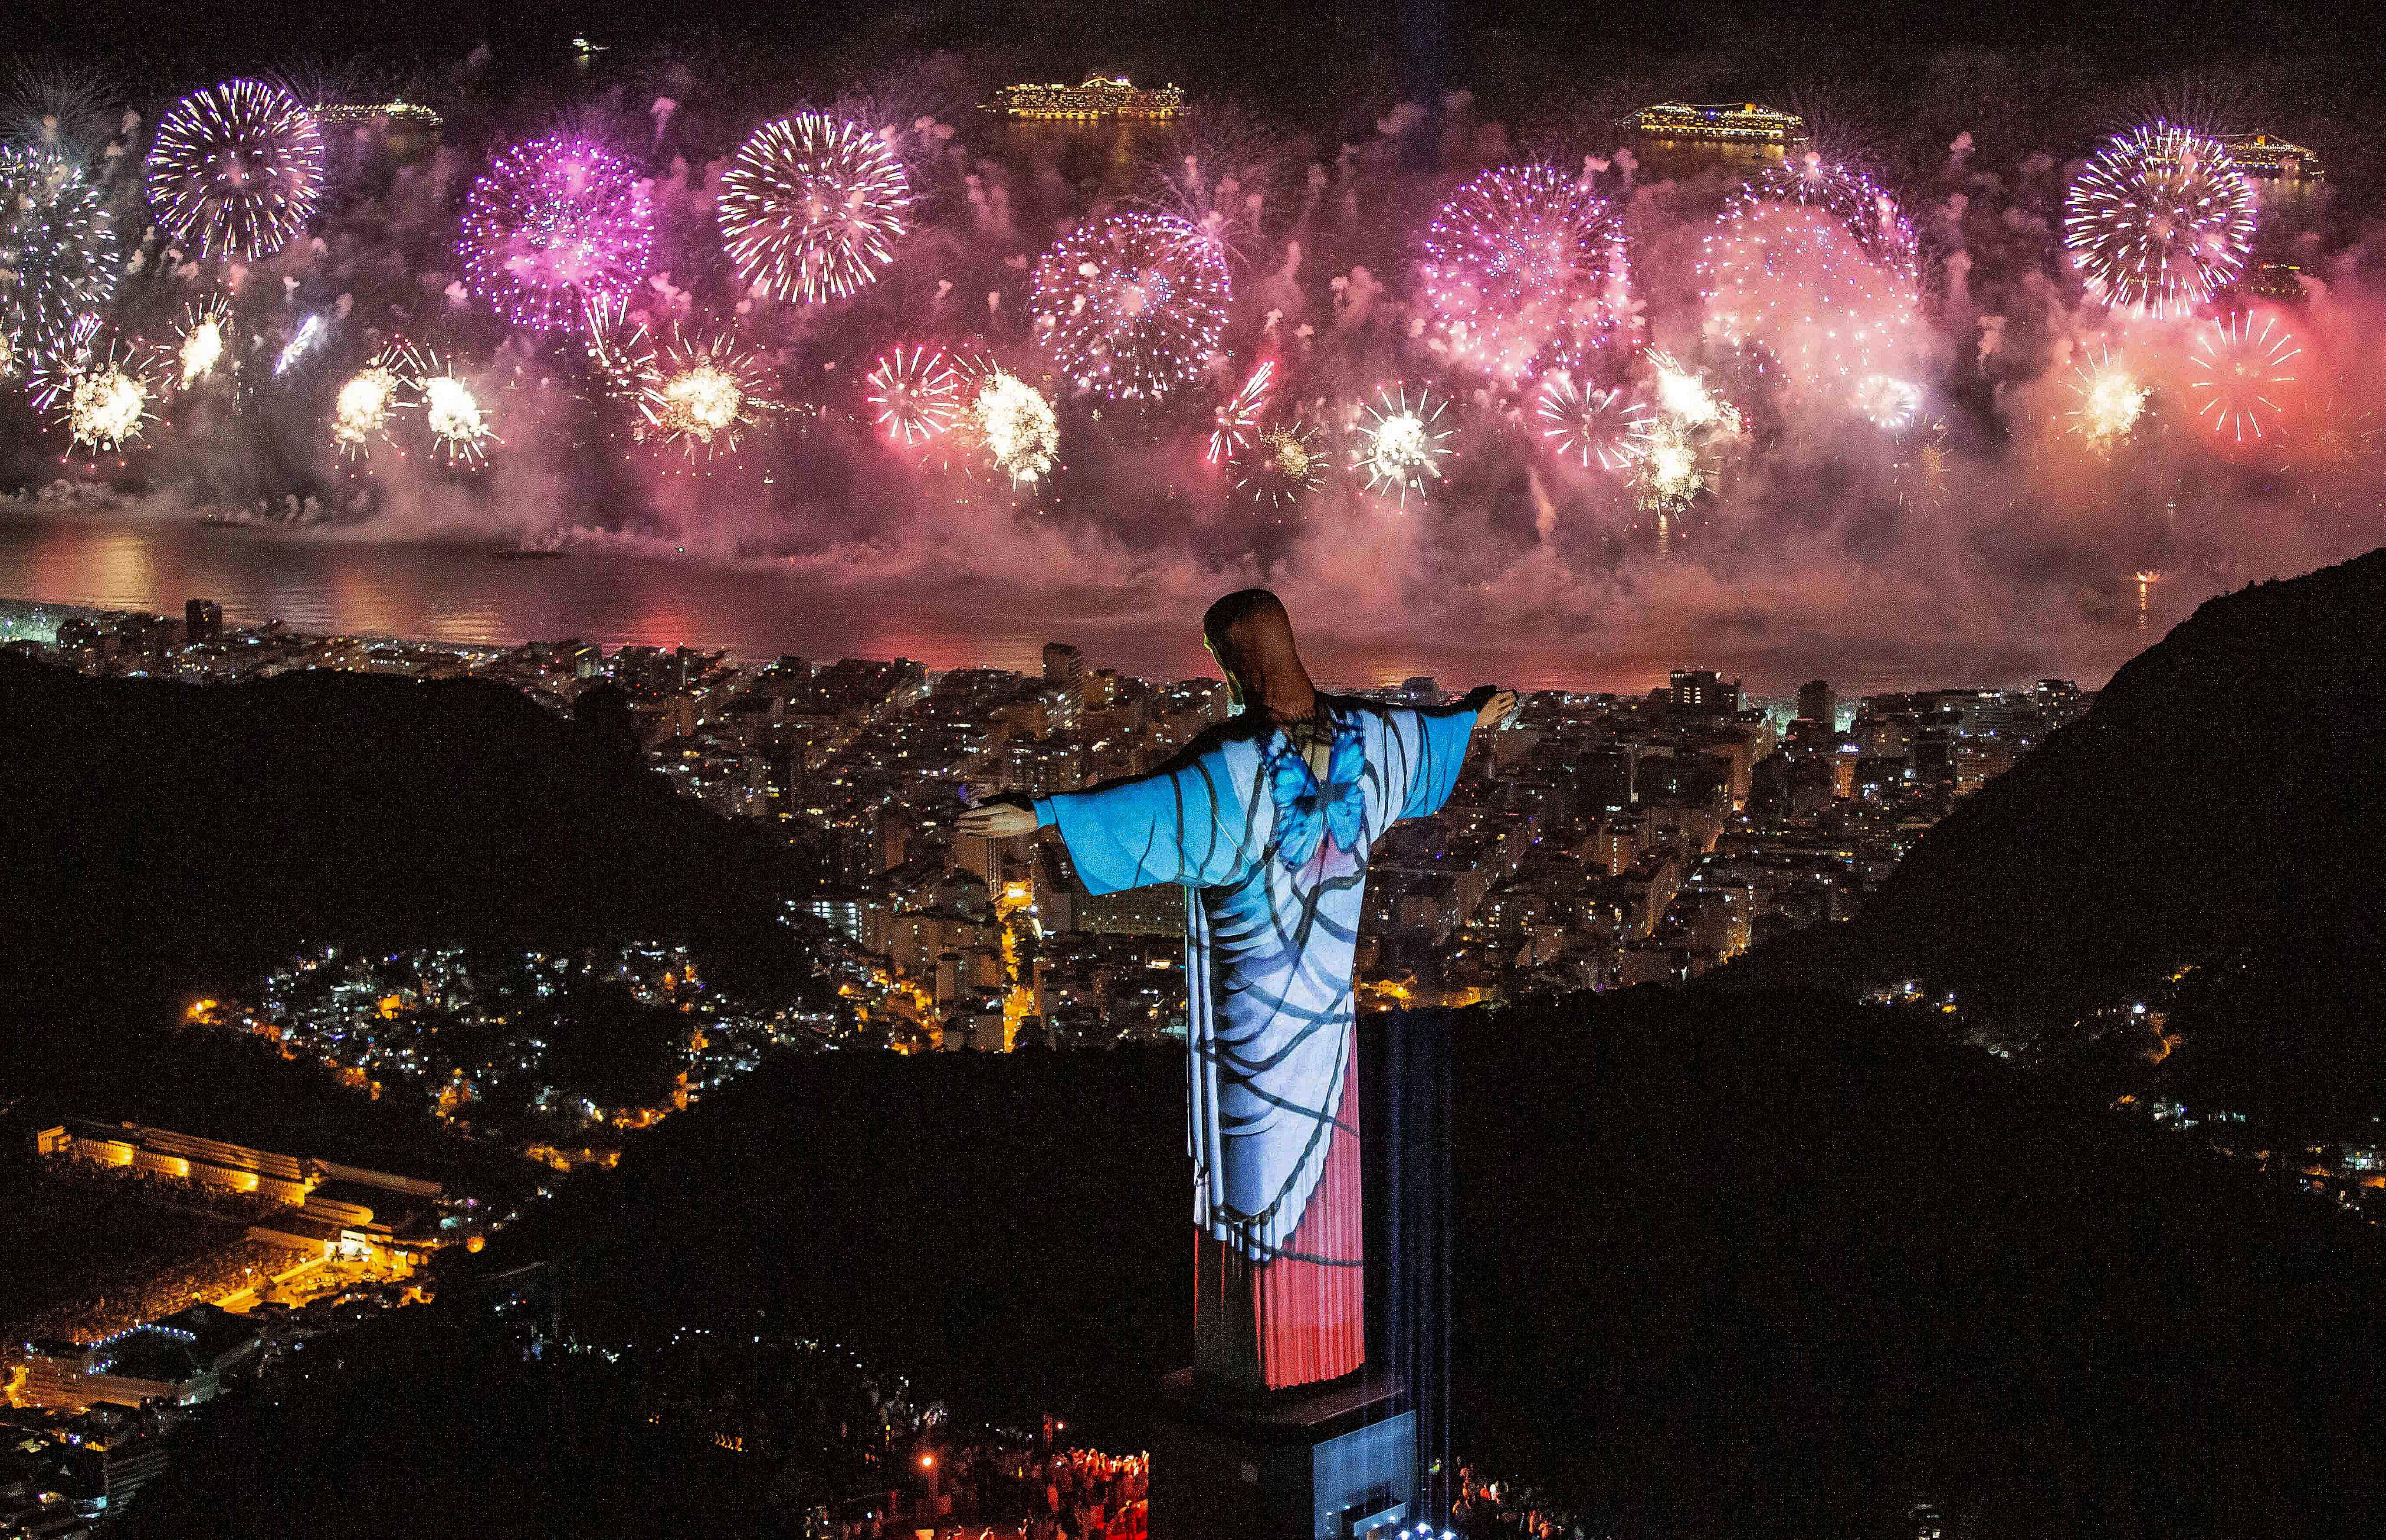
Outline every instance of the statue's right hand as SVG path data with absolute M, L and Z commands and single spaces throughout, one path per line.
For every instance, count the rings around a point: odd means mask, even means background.
M 982 839 L 1006 838 L 1033 833 L 1037 826 L 1037 819 L 1032 806 L 1016 797 L 1005 796 L 989 799 L 968 808 L 960 815 L 955 827 L 958 833 Z

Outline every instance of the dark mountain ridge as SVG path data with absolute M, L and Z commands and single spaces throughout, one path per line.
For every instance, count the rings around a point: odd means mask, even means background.
M 1795 975 L 1853 992 L 1917 980 L 1936 996 L 1952 991 L 1966 1018 L 2003 1030 L 2065 1033 L 2091 1011 L 2143 999 L 2166 1011 L 2184 1042 L 2164 1074 L 2207 1096 L 2229 1093 L 2279 1112 L 2342 1118 L 2379 1103 L 2386 1083 L 2366 1012 L 2386 930 L 2386 550 L 2295 579 L 2263 582 L 2213 600 L 2116 673 L 2088 715 L 1962 804 L 1925 837 L 1851 927 L 1796 939 L 1745 970 L 1756 981 Z

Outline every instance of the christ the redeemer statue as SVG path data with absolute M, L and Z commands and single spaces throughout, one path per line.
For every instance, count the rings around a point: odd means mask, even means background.
M 999 838 L 1056 825 L 1082 881 L 1095 895 L 1165 882 L 1187 887 L 1190 1133 L 1199 1256 L 1196 1367 L 1213 1383 L 1275 1391 L 1335 1379 L 1364 1364 L 1364 1298 L 1352 972 L 1369 852 L 1394 820 L 1433 814 L 1453 789 L 1474 729 L 1507 716 L 1515 695 L 1486 687 L 1450 711 L 1390 707 L 1317 692 L 1298 657 L 1287 614 L 1274 594 L 1254 588 L 1225 596 L 1204 616 L 1205 638 L 1243 711 L 1149 773 L 1033 801 L 990 799 L 961 815 L 961 833 Z

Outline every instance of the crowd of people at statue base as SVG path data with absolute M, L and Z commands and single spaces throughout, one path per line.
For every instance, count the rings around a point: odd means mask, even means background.
M 1512 1480 L 1482 1478 L 1470 1465 L 1462 1464 L 1451 1506 L 1450 1527 L 1468 1540 L 1505 1540 L 1509 1536 L 1523 1536 L 1529 1540 L 1588 1540 L 1588 1530 L 1573 1515 L 1547 1499 L 1547 1495 L 1531 1485 Z
M 1144 1455 L 1116 1456 L 1082 1448 L 1053 1448 L 1050 1441 L 1058 1424 L 1049 1423 L 1033 1448 L 1007 1439 L 937 1438 L 932 1446 L 923 1445 L 913 1459 L 937 1476 L 932 1492 L 910 1495 L 890 1491 L 886 1512 L 846 1517 L 830 1530 L 840 1540 L 1145 1540 L 1148 1533 L 1148 1458 Z M 957 1524 L 956 1512 L 971 1519 Z

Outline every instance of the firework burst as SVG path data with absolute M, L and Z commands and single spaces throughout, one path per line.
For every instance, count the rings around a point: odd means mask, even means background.
M 157 394 L 148 360 L 121 345 L 71 371 L 56 397 L 55 409 L 73 445 L 94 454 L 112 452 L 140 435 L 153 416 Z
M 961 372 L 942 348 L 927 344 L 898 346 L 879 358 L 866 378 L 866 394 L 875 424 L 896 444 L 913 448 L 949 431 L 961 415 L 964 382 Z
M 2288 442 L 2292 468 L 2334 475 L 2352 473 L 2367 466 L 2386 441 L 2386 431 L 2366 407 L 2341 398 L 2325 404 L 2317 412 L 2310 431 L 2297 432 Z
M 734 450 L 743 433 L 778 407 L 770 391 L 768 373 L 758 355 L 723 335 L 698 342 L 673 340 L 661 347 L 638 400 L 644 435 L 678 443 L 692 458 L 725 448 Z
M 1151 212 L 1180 217 L 1220 245 L 1232 261 L 1246 262 L 1263 239 L 1265 216 L 1292 157 L 1286 140 L 1271 126 L 1235 108 L 1205 105 L 1182 117 L 1141 169 L 1141 205 Z
M 1931 419 L 1922 422 L 1893 468 L 1893 478 L 1901 506 L 1932 513 L 1944 507 L 1953 482 L 1954 462 L 1947 443 L 1947 428 L 1944 419 Z
M 1354 428 L 1360 439 L 1353 452 L 1352 468 L 1361 473 L 1369 491 L 1380 494 L 1395 493 L 1403 507 L 1412 491 L 1424 500 L 1429 482 L 1441 480 L 1440 462 L 1448 457 L 1451 429 L 1439 426 L 1448 404 L 1421 390 L 1417 402 L 1408 402 L 1404 387 L 1397 394 L 1383 394 L 1380 411 L 1375 405 L 1362 404 Z
M 2275 437 L 2282 412 L 2279 394 L 2295 380 L 2295 361 L 2303 351 L 2294 335 L 2265 316 L 2256 327 L 2250 317 L 2242 315 L 2213 322 L 2200 330 L 2191 350 L 2191 363 L 2196 372 L 2189 387 L 2199 419 L 2210 432 L 2232 444 L 2242 444 Z
M 1874 373 L 1858 382 L 1850 400 L 1856 412 L 1887 432 L 1901 433 L 1913 425 L 1920 416 L 1924 399 L 1921 388 L 1910 382 L 1891 375 Z
M 0 334 L 22 366 L 66 344 L 78 319 L 95 313 L 113 294 L 119 272 L 105 195 L 73 162 L 44 147 L 0 147 Z
M 1601 335 L 1614 320 L 1614 302 L 1622 295 L 1622 235 L 1610 207 L 1583 180 L 1541 164 L 1486 170 L 1464 184 L 1438 211 L 1423 240 L 1422 284 L 1452 357 L 1508 380 L 1523 375 L 1545 348 L 1562 335 Z
M 483 463 L 488 447 L 503 443 L 496 436 L 486 410 L 469 383 L 435 353 L 406 351 L 400 354 L 405 367 L 404 378 L 415 399 L 409 405 L 420 405 L 435 450 L 452 466 L 471 467 Z
M 398 404 L 403 382 L 399 369 L 408 362 L 401 349 L 390 349 L 344 382 L 334 399 L 332 439 L 334 445 L 346 458 L 368 458 L 373 439 L 386 435 L 391 415 Z
M 1829 216 L 1871 261 L 1911 281 L 1917 269 L 1918 249 L 1915 234 L 1894 197 L 1865 174 L 1809 151 L 1791 161 L 1760 169 L 1734 194 L 1727 220 L 1734 210 L 1769 203 L 1799 207 Z
M 1184 220 L 1165 216 L 1126 212 L 1095 222 L 1060 240 L 1038 259 L 1034 271 L 1035 324 L 1062 373 L 1080 389 L 1118 399 L 1159 399 L 1198 374 L 1224 329 L 1230 285 L 1219 246 Z
M 2102 349 L 2077 366 L 2071 386 L 2078 403 L 2069 414 L 2072 431 L 2095 449 L 2108 449 L 2128 438 L 2139 424 L 2151 392 L 2116 357 Z
M 1742 423 L 1738 408 L 1711 391 L 1701 373 L 1687 368 L 1666 352 L 1651 349 L 1646 356 L 1654 374 L 1656 401 L 1660 411 L 1685 431 L 1705 431 L 1727 434 L 1739 432 Z
M 1009 475 L 1015 485 L 1033 483 L 1050 471 L 1057 459 L 1058 422 L 1050 406 L 1034 387 L 1006 372 L 996 370 L 986 378 L 976 394 L 970 415 L 976 435 L 992 465 Z
M 1237 391 L 1215 409 L 1207 458 L 1213 465 L 1222 463 L 1248 449 L 1258 428 L 1275 369 L 1273 360 L 1262 360 Z
M 215 376 L 227 356 L 231 332 L 231 317 L 229 302 L 219 296 L 187 307 L 175 351 L 175 381 L 178 389 L 186 391 Z
M 1318 429 L 1297 419 L 1256 432 L 1233 463 L 1238 475 L 1237 488 L 1271 506 L 1281 508 L 1322 484 L 1326 457 Z
M 584 326 L 591 315 L 620 304 L 650 269 L 654 215 L 634 170 L 625 159 L 584 136 L 558 134 L 524 142 L 497 155 L 471 190 L 464 211 L 459 252 L 471 291 L 516 325 L 538 332 Z
M 640 393 L 656 368 L 656 349 L 644 326 L 629 317 L 624 302 L 617 296 L 593 301 L 587 308 L 584 339 L 589 360 L 606 394 L 631 399 Z
M 1637 462 L 1643 505 L 1663 511 L 1677 511 L 1688 506 L 1707 484 L 1697 442 L 1680 420 L 1664 416 L 1656 420 L 1646 439 L 1646 447 Z
M 1764 169 L 1734 194 L 1706 244 L 1702 266 L 1708 323 L 1723 340 L 1758 345 L 1782 365 L 1787 384 L 1836 396 L 1870 374 L 1898 372 L 1922 348 L 1926 332 L 1919 310 L 1914 233 L 1892 199 L 1867 180 L 1809 156 L 1793 165 Z
M 2111 141 L 2087 166 L 2066 196 L 2065 242 L 2091 294 L 2116 307 L 2160 318 L 2186 314 L 2242 274 L 2254 229 L 2255 207 L 2252 186 L 2217 139 L 2158 120 Z
M 874 282 L 890 260 L 893 243 L 904 233 L 912 195 L 902 166 L 881 137 L 851 122 L 807 111 L 773 121 L 747 139 L 723 178 L 718 217 L 730 255 L 750 287 L 779 299 L 810 304 L 844 297 Z
M 236 78 L 183 96 L 162 119 L 145 166 L 148 200 L 160 224 L 179 240 L 195 244 L 202 256 L 254 260 L 279 251 L 303 232 L 320 195 L 325 151 L 317 119 L 290 93 L 267 82 Z
M 1651 425 L 1646 406 L 1627 399 L 1622 390 L 1578 383 L 1570 372 L 1559 369 L 1547 376 L 1536 394 L 1534 408 L 1541 434 L 1561 456 L 1576 458 L 1586 470 L 1594 465 L 1611 474 L 1624 471 L 1639 459 L 1646 448 Z

